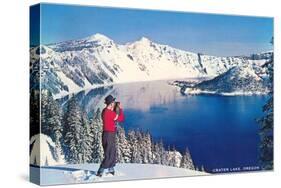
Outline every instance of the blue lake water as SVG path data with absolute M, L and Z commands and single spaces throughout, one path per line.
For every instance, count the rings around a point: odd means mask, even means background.
M 211 172 L 216 169 L 227 168 L 258 167 L 258 155 L 259 137 L 258 132 L 259 126 L 255 120 L 262 116 L 262 107 L 266 101 L 267 96 L 223 96 L 207 95 L 183 96 L 175 86 L 168 85 L 166 81 L 156 81 L 154 82 L 143 82 L 117 85 L 85 91 L 79 93 L 80 102 L 89 115 L 98 108 L 104 107 L 103 98 L 109 94 L 113 95 L 121 102 L 124 109 L 126 121 L 123 124 L 125 130 L 136 129 L 148 130 L 152 135 L 153 139 L 157 140 L 162 139 L 166 147 L 170 145 L 183 153 L 188 146 L 195 165 L 199 167 L 204 166 L 205 170 Z

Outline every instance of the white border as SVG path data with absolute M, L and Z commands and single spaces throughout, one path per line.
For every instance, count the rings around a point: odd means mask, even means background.
M 0 121 L 1 129 L 0 133 L 1 153 L 0 157 L 1 167 L 1 179 L 0 183 L 1 187 L 36 187 L 28 181 L 28 174 L 29 156 L 28 149 L 29 141 L 28 137 L 29 133 L 29 92 L 29 38 L 29 21 L 28 17 L 29 13 L 29 5 L 40 2 L 36 0 L 11 0 L 1 2 L 0 19 L 1 26 L 0 43 L 1 48 L 0 73 L 1 86 L 0 107 Z M 46 2 L 79 4 L 117 7 L 180 11 L 229 14 L 241 15 L 264 16 L 274 17 L 275 21 L 275 43 L 274 47 L 275 53 L 275 133 L 275 171 L 264 173 L 253 173 L 211 176 L 201 177 L 193 177 L 169 179 L 134 181 L 79 185 L 79 187 L 101 187 L 106 188 L 119 187 L 127 187 L 134 188 L 143 187 L 184 187 L 227 187 L 231 188 L 244 187 L 274 187 L 280 179 L 280 134 L 280 104 L 281 89 L 280 76 L 280 28 L 281 15 L 279 1 L 275 0 L 188 0 L 86 0 L 46 0 Z M 77 185 L 59 186 L 62 187 L 77 187 Z

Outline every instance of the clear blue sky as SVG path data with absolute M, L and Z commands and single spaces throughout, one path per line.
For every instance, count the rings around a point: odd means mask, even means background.
M 42 36 L 41 40 L 43 44 L 46 44 L 68 40 L 82 38 L 97 33 L 104 34 L 116 42 L 121 44 L 137 40 L 143 36 L 147 37 L 153 41 L 189 51 L 205 53 L 205 54 L 226 56 L 233 55 L 247 55 L 253 53 L 272 49 L 269 42 L 273 34 L 273 18 L 237 16 L 232 16 L 208 14 L 201 14 L 177 12 L 157 11 L 150 11 L 131 9 L 122 9 L 95 7 L 58 5 L 44 4 L 41 8 L 41 32 Z

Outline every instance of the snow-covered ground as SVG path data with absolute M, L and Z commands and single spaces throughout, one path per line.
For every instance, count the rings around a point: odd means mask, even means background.
M 154 164 L 137 164 L 125 163 L 121 164 L 117 164 L 115 168 L 116 174 L 114 176 L 105 172 L 103 177 L 97 177 L 96 172 L 100 164 L 84 164 L 70 165 L 48 166 L 40 168 L 31 166 L 31 172 L 39 176 L 41 170 L 41 180 L 40 184 L 43 185 L 69 184 L 72 183 L 88 183 L 92 182 L 113 181 L 129 180 L 144 179 L 161 178 L 174 177 L 195 176 L 208 175 L 208 173 L 197 171 L 181 168 L 160 165 Z
M 30 144 L 32 147 L 32 149 L 30 155 L 30 164 L 37 165 L 42 165 L 40 166 L 47 165 L 52 165 L 65 164 L 64 157 L 57 153 L 56 146 L 55 144 L 49 136 L 42 134 L 39 134 L 32 136 L 30 140 Z M 54 156 L 57 156 L 55 159 Z

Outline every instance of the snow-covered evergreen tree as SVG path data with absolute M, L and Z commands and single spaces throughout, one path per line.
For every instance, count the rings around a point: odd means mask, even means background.
M 124 163 L 124 162 L 121 149 L 121 145 L 119 140 L 120 138 L 119 139 L 119 134 L 117 131 L 116 138 L 116 159 L 117 163 Z
M 142 161 L 141 152 L 139 144 L 138 139 L 139 134 L 138 131 L 130 130 L 128 133 L 128 139 L 130 146 L 131 162 L 134 163 L 141 163 Z
M 92 147 L 91 162 L 96 163 L 100 163 L 102 160 L 103 156 L 102 139 L 102 127 L 101 112 L 99 108 L 94 114 L 91 124 L 90 129 L 90 135 L 92 143 Z
M 153 152 L 152 150 L 153 156 L 153 163 L 155 164 L 159 164 L 168 165 L 166 158 L 165 152 L 162 140 L 160 142 L 156 142 L 154 143 L 152 149 L 153 147 Z
M 72 164 L 78 163 L 79 159 L 81 156 L 80 152 L 79 154 L 80 147 L 80 143 L 81 133 L 83 130 L 83 126 L 82 113 L 78 103 L 77 102 L 74 96 L 69 101 L 67 107 L 64 117 L 64 131 L 63 129 L 64 136 L 64 140 L 63 138 L 64 144 L 64 151 L 66 159 L 69 163 L 74 163 Z
M 123 127 L 118 127 L 116 138 L 117 156 L 117 161 L 121 163 L 127 163 L 131 161 L 130 145 L 129 144 L 126 137 L 125 131 Z
M 143 131 L 142 136 L 142 150 L 144 158 L 143 159 L 143 163 L 153 163 L 152 150 L 152 142 L 151 137 L 149 132 L 145 132 L 145 134 Z
M 176 157 L 175 150 L 174 146 L 172 150 L 169 145 L 166 151 L 165 148 L 162 155 L 162 164 L 164 165 L 171 166 L 175 166 L 176 164 Z
M 62 133 L 63 128 L 62 125 L 62 112 L 60 108 L 58 103 L 53 99 L 52 95 L 49 91 L 45 90 L 41 90 L 41 133 L 42 133 L 51 137 L 51 138 L 54 142 L 56 146 L 55 149 L 58 151 L 54 152 L 55 154 L 59 153 L 61 157 L 63 154 L 61 143 Z M 56 158 L 59 156 L 55 156 Z
M 141 158 L 141 163 L 148 163 L 148 156 L 146 150 L 147 148 L 146 143 L 145 136 L 144 132 L 138 130 L 136 133 L 139 147 Z
M 169 162 L 170 160 L 170 165 L 169 166 L 177 167 L 178 161 L 177 162 L 178 159 L 177 152 L 174 145 L 172 151 L 168 151 L 169 156 L 170 154 L 170 158 Z
M 190 153 L 188 148 L 186 148 L 186 150 L 182 157 L 180 165 L 181 168 L 185 168 L 195 170 L 195 169 Z
M 89 162 L 91 161 L 92 149 L 92 142 L 90 132 L 90 126 L 87 115 L 86 114 L 82 112 L 82 119 L 81 130 L 79 133 L 78 145 L 79 145 L 78 149 L 79 155 L 77 163 L 84 163 Z
M 31 89 L 30 92 L 30 138 L 35 135 L 40 133 L 40 90 L 38 89 Z

